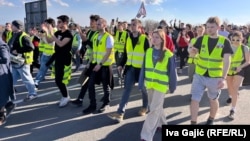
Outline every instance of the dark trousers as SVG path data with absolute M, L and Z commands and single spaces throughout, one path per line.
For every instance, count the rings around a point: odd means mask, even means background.
M 33 73 L 33 68 L 35 67 L 39 69 L 40 68 L 39 59 L 39 48 L 37 47 L 36 46 L 33 52 L 33 61 L 31 66 L 30 67 L 31 73 Z
M 64 64 L 62 63 L 56 62 L 55 65 L 55 80 L 56 84 L 58 87 L 63 97 L 68 97 L 68 91 L 66 86 L 63 82 L 64 70 Z
M 188 58 L 188 50 L 187 52 L 188 47 L 179 47 L 178 50 L 180 58 L 180 69 L 184 68 L 182 67 L 185 66 L 186 62 Z
M 80 93 L 78 96 L 78 99 L 83 99 L 85 95 L 88 88 L 89 83 L 89 79 L 84 83 L 86 84 L 82 85 Z
M 93 71 L 90 76 L 89 80 L 89 84 L 88 86 L 89 92 L 90 106 L 96 107 L 96 98 L 95 85 L 97 81 L 100 81 L 102 83 L 104 94 L 103 100 L 103 104 L 107 105 L 108 103 L 109 105 L 110 99 L 110 91 L 109 82 L 110 78 L 108 77 L 110 77 L 109 72 L 109 67 L 107 66 L 102 66 L 100 70 L 97 72 L 95 72 Z

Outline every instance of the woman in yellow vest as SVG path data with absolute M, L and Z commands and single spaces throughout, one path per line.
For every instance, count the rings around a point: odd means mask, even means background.
M 188 74 L 190 82 L 192 82 L 193 77 L 195 70 L 195 64 L 198 58 L 198 54 L 193 54 L 190 52 L 197 39 L 197 38 L 201 37 L 204 33 L 205 32 L 205 28 L 202 24 L 201 26 L 198 26 L 197 29 L 197 35 L 196 37 L 191 39 L 188 50 L 189 56 L 187 63 L 188 63 Z
M 148 92 L 149 107 L 150 111 L 147 116 L 144 122 L 143 127 L 141 133 L 141 139 L 147 141 L 152 141 L 154 134 L 158 127 L 160 127 L 165 124 L 166 124 L 166 120 L 163 107 L 164 100 L 165 96 L 168 92 L 173 93 L 176 88 L 177 78 L 175 67 L 175 60 L 172 52 L 165 47 L 165 33 L 163 29 L 159 29 L 154 31 L 152 37 L 152 43 L 153 47 L 148 49 L 147 49 L 144 60 L 144 63 L 141 69 L 139 83 L 139 89 L 143 89 L 144 84 Z
M 229 97 L 227 101 L 228 104 L 232 103 L 232 105 L 229 116 L 228 117 L 233 120 L 234 118 L 235 110 L 239 92 L 238 91 L 240 86 L 243 81 L 244 77 L 244 68 L 250 64 L 250 58 L 249 51 L 248 47 L 242 44 L 243 38 L 243 36 L 241 32 L 240 31 L 236 31 L 232 34 L 231 39 L 231 43 L 234 54 L 231 56 L 231 62 L 230 67 L 227 78 L 227 85 L 228 89 Z

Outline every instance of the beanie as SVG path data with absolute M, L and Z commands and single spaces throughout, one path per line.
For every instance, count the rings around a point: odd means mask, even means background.
M 19 20 L 15 20 L 12 22 L 12 26 L 13 24 L 17 29 L 22 30 L 23 28 L 23 22 Z

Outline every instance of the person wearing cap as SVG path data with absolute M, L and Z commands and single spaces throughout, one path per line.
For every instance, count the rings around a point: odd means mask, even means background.
M 21 78 L 26 87 L 28 91 L 28 94 L 24 100 L 25 101 L 33 100 L 33 99 L 37 98 L 37 93 L 35 89 L 35 85 L 31 74 L 30 71 L 30 65 L 32 64 L 33 60 L 33 53 L 34 47 L 32 43 L 28 34 L 23 31 L 24 26 L 22 21 L 18 20 L 14 20 L 12 23 L 12 26 L 11 26 L 13 34 L 9 41 L 8 40 L 8 44 L 10 47 L 10 53 L 15 56 L 20 55 L 25 59 L 24 64 L 19 64 L 12 62 L 13 73 L 13 81 L 14 85 L 16 85 L 19 78 Z

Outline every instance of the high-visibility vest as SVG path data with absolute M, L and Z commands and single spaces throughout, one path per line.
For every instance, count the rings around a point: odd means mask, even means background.
M 109 35 L 112 39 L 113 38 L 112 35 L 111 35 L 107 32 L 105 32 L 102 36 L 100 40 L 98 42 L 98 35 L 97 33 L 93 39 L 93 58 L 92 63 L 96 63 L 99 64 L 101 60 L 102 60 L 106 53 L 106 41 Z M 110 66 L 113 62 L 114 64 L 114 58 L 113 51 L 111 51 L 111 53 L 108 59 L 104 62 L 103 63 L 102 65 L 105 66 Z
M 167 50 L 166 49 L 165 55 L 162 61 L 162 62 L 157 61 L 156 65 L 154 67 L 152 56 L 153 58 L 153 50 L 154 49 L 150 48 L 148 50 L 147 48 L 145 59 L 145 87 L 148 89 L 152 89 L 156 90 L 165 94 L 168 92 L 169 88 L 169 78 L 167 74 L 167 70 L 169 58 L 173 56 L 173 54 L 171 51 Z
M 54 47 L 54 43 L 43 43 L 43 48 L 44 46 L 43 53 L 45 53 L 46 55 L 50 55 L 54 54 L 55 50 Z
M 199 57 L 197 62 L 195 72 L 200 75 L 204 75 L 207 70 L 210 77 L 222 77 L 223 73 L 223 59 L 221 56 L 224 45 L 225 39 L 225 37 L 221 36 L 217 37 L 219 38 L 217 43 L 216 45 L 210 54 L 209 55 L 208 44 L 209 35 L 204 35 L 202 41 L 202 46 L 199 53 Z
M 128 37 L 126 45 L 127 56 L 127 60 L 126 65 L 131 65 L 136 68 L 141 68 L 142 66 L 143 61 L 145 52 L 144 50 L 144 46 L 146 38 L 147 38 L 146 35 L 142 34 L 141 34 L 135 47 L 133 49 L 132 41 L 130 37 Z
M 119 38 L 119 33 L 120 35 L 119 31 L 116 31 L 116 33 L 114 43 L 114 51 L 116 52 L 117 51 L 121 53 L 125 52 L 124 51 L 125 43 L 126 43 L 127 31 L 122 31 L 122 33 L 120 39 Z
M 86 52 L 85 59 L 92 59 L 93 51 L 93 49 L 89 46 L 87 44 L 86 48 L 87 48 Z M 98 31 L 91 31 L 91 29 L 88 33 L 87 38 L 89 40 L 92 42 L 93 42 L 93 38 L 97 35 L 95 34 L 98 34 Z M 90 39 L 91 32 L 95 32 L 94 33 Z
M 192 64 L 196 64 L 197 62 L 198 56 L 198 52 L 196 55 L 191 57 L 190 55 L 188 58 L 188 59 L 187 63 Z M 197 40 L 197 38 L 192 38 L 190 42 L 191 42 L 192 45 L 194 45 Z
M 247 46 L 250 47 L 250 36 L 248 37 Z
M 6 36 L 6 43 L 8 43 L 8 42 L 11 38 L 13 34 L 12 35 L 12 31 L 7 31 Z
M 25 59 L 25 63 L 28 64 L 32 64 L 33 60 L 33 51 L 29 51 L 31 52 L 27 52 L 23 53 Z M 29 38 L 29 35 L 27 33 L 23 32 L 22 33 L 19 38 L 20 47 L 23 47 L 22 40 L 22 39 L 24 36 L 28 36 Z
M 69 66 L 64 65 L 64 73 L 62 82 L 66 85 L 68 84 L 71 79 L 71 75 L 72 71 L 71 69 L 72 65 L 71 63 Z M 54 62 L 52 65 L 51 77 L 54 78 L 56 77 L 55 72 Z
M 72 46 L 73 47 L 75 48 L 76 47 L 77 49 L 78 45 L 78 38 L 77 37 L 78 33 L 75 33 L 73 37 Z
M 236 70 L 238 66 L 239 67 L 242 63 L 243 59 L 244 61 L 244 56 L 243 52 L 244 46 L 240 45 L 241 46 L 238 46 L 235 52 L 231 57 L 230 70 L 229 68 L 228 74 L 231 75 L 236 74 Z
M 42 38 L 39 42 L 38 47 L 39 47 L 39 51 L 42 52 L 44 51 L 45 45 L 46 44 L 44 40 L 43 42 Z

